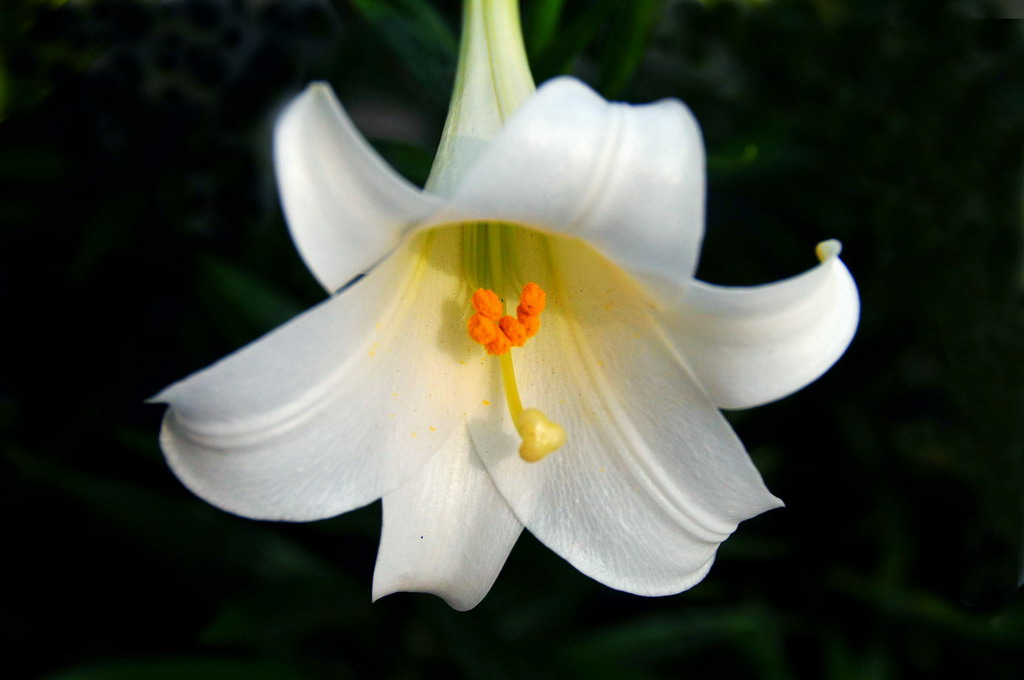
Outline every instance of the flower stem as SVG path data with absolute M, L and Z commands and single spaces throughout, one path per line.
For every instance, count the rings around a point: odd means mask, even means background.
M 527 59 L 520 26 L 518 0 L 464 0 L 463 24 L 454 89 L 444 129 L 426 189 L 440 195 L 449 195 L 489 141 L 496 135 L 512 112 L 536 90 Z
M 474 14 L 482 19 L 484 28 L 483 35 L 487 48 L 492 81 L 502 123 L 536 90 L 528 62 L 521 29 L 518 0 L 466 0 L 466 14 L 472 20 Z

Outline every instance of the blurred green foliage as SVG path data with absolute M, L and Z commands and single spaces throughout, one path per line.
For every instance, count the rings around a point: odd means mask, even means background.
M 0 5 L 0 288 L 8 347 L 0 378 L 0 473 L 9 577 L 0 602 L 5 677 L 88 680 L 188 678 L 524 677 L 657 678 L 1014 678 L 1024 666 L 1024 603 L 1021 599 L 1024 461 L 1024 246 L 1024 30 L 1002 2 L 531 0 L 522 4 L 528 49 L 537 80 L 572 72 L 613 98 L 639 102 L 677 96 L 691 105 L 703 127 L 709 155 L 708 229 L 700 276 L 724 284 L 752 284 L 793 274 L 813 264 L 813 244 L 838 237 L 862 292 L 863 322 L 848 355 L 818 383 L 780 403 L 730 416 L 770 486 L 789 506 L 746 523 L 724 546 L 708 579 L 687 593 L 662 599 L 636 598 L 594 584 L 524 535 L 489 597 L 473 612 L 458 614 L 430 595 L 396 595 L 371 605 L 368 598 L 380 517 L 378 506 L 306 526 L 255 522 L 220 513 L 187 493 L 164 466 L 156 441 L 162 408 L 142 403 L 147 396 L 265 332 L 323 297 L 291 247 L 276 201 L 269 156 L 270 129 L 277 108 L 311 78 L 328 79 L 380 151 L 413 181 L 424 180 L 444 118 L 458 35 L 458 4 L 407 0 L 171 0 L 159 3 L 130 0 L 8 1 Z

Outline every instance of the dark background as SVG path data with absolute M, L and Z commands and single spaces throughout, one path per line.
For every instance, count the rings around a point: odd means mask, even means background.
M 617 678 L 1017 678 L 1024 667 L 1024 604 L 1019 589 L 1024 551 L 1024 335 L 1022 249 L 1024 205 L 1024 25 L 997 19 L 1020 7 L 1014 2 L 742 1 L 524 1 L 525 34 L 537 81 L 572 72 L 612 99 L 641 102 L 669 96 L 686 100 L 702 123 L 709 155 L 708 233 L 699 276 L 723 284 L 761 283 L 808 269 L 816 242 L 837 237 L 862 293 L 862 324 L 846 356 L 819 382 L 777 404 L 729 415 L 771 488 L 788 506 L 747 522 L 722 548 L 709 578 L 685 594 L 659 599 L 636 598 L 595 584 L 524 534 L 490 595 L 471 613 L 455 613 L 431 595 L 399 594 L 370 605 L 370 584 L 379 533 L 380 504 L 328 521 L 295 525 L 250 521 L 219 512 L 186 492 L 164 465 L 156 440 L 162 409 L 142 400 L 324 298 L 292 248 L 278 207 L 269 155 L 270 125 L 285 100 L 312 78 L 328 79 L 376 147 L 413 181 L 425 179 L 450 95 L 458 31 L 459 4 L 418 0 L 182 0 L 175 2 L 5 0 L 0 6 L 0 286 L 4 353 L 0 375 L 0 491 L 4 577 L 0 601 L 3 676 L 68 680 L 281 678 L 560 677 Z

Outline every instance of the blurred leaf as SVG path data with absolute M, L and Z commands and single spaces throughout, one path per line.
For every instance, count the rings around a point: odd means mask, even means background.
M 173 499 L 143 486 L 85 474 L 54 463 L 41 456 L 21 451 L 9 451 L 7 459 L 28 477 L 59 489 L 147 547 L 155 554 L 188 563 L 199 564 L 230 574 L 232 578 L 272 575 L 276 578 L 297 578 L 309 583 L 349 583 L 355 593 L 361 588 L 321 557 L 274 531 L 277 523 L 245 520 L 223 512 L 193 498 Z
M 328 580 L 297 577 L 267 581 L 227 600 L 201 634 L 201 642 L 219 648 L 245 648 L 267 650 L 279 655 L 285 653 L 299 641 L 315 637 L 318 632 L 328 630 L 351 636 L 365 634 L 369 625 L 379 623 L 372 614 L 357 621 L 347 614 L 354 608 L 364 606 L 369 600 L 369 589 L 367 585 L 332 579 Z
M 421 146 L 400 141 L 374 139 L 373 146 L 392 167 L 410 181 L 419 186 L 424 186 L 434 159 L 433 152 Z
M 617 98 L 633 76 L 645 55 L 654 24 L 662 18 L 663 0 L 638 0 L 618 6 L 611 21 L 614 30 L 610 30 L 601 57 L 600 89 L 605 96 L 611 99 Z
M 444 603 L 438 600 L 422 600 L 419 604 L 429 620 L 435 621 L 436 632 L 446 651 L 458 665 L 466 678 L 485 678 L 497 680 L 527 677 L 533 677 L 532 673 L 526 672 L 524 665 L 529 664 L 529 659 L 520 659 L 514 650 L 496 640 L 490 624 L 473 615 L 458 617 L 449 616 Z
M 1015 617 L 1020 617 L 1020 611 L 997 619 L 989 614 L 975 613 L 955 606 L 931 593 L 919 590 L 912 590 L 889 584 L 881 584 L 849 572 L 837 572 L 833 579 L 833 585 L 841 592 L 889 616 L 929 627 L 955 637 L 995 645 L 1005 645 L 1018 648 L 1021 641 L 1019 631 L 1013 623 Z
M 997 634 L 1024 641 L 1024 588 L 1018 587 L 1003 610 L 991 617 L 991 626 Z
M 354 5 L 372 27 L 375 34 L 384 40 L 402 64 L 412 74 L 424 93 L 442 104 L 448 101 L 453 80 L 458 43 L 458 39 L 452 28 L 431 3 L 424 0 L 397 0 L 393 2 L 382 2 L 378 0 L 353 0 Z
M 13 179 L 37 182 L 46 181 L 60 181 L 68 172 L 71 166 L 71 162 L 61 150 L 55 148 L 25 147 L 10 146 L 6 148 L 0 148 L 0 179 L 6 180 Z M 0 87 L 2 87 L 2 72 L 0 72 Z
M 173 657 L 164 659 L 120 660 L 84 665 L 46 676 L 45 680 L 278 680 L 301 680 L 308 677 L 278 662 L 263 660 L 235 660 L 211 658 L 187 658 Z
M 727 648 L 735 644 L 747 652 L 746 664 L 735 666 L 736 659 L 730 659 L 730 668 L 760 669 L 760 677 L 782 680 L 791 677 L 785 665 L 781 643 L 786 624 L 779 617 L 757 607 L 746 607 L 714 609 L 693 607 L 671 614 L 634 618 L 621 624 L 605 627 L 571 645 L 567 650 L 577 673 L 596 678 L 634 677 L 639 678 L 664 677 L 655 671 L 659 663 L 718 646 Z M 642 671 L 648 665 L 652 670 Z M 623 676 L 624 671 L 633 674 Z
M 202 294 L 197 297 L 209 308 L 208 320 L 218 325 L 222 334 L 238 346 L 300 314 L 305 309 L 299 301 L 268 279 L 263 279 L 223 259 L 207 253 L 201 260 L 198 284 Z
M 557 75 L 570 73 L 575 62 L 588 44 L 593 43 L 607 21 L 609 16 L 614 9 L 614 5 L 607 2 L 592 2 L 585 5 L 584 9 L 559 29 L 557 38 L 549 42 L 548 46 L 535 54 L 531 54 L 531 63 L 536 81 L 541 82 Z
M 522 18 L 523 29 L 527 50 L 531 58 L 547 49 L 550 44 L 555 37 L 563 17 L 565 6 L 564 0 L 535 0 L 525 5 L 525 14 Z
M 767 5 L 775 1 L 776 0 L 696 0 L 708 8 L 718 5 L 747 5 L 755 7 Z M 815 2 L 829 2 L 832 0 L 815 0 Z
M 10 90 L 9 77 L 6 61 L 0 54 L 0 122 L 5 118 L 9 105 Z
M 868 680 L 867 676 L 863 675 L 863 669 L 859 667 L 855 656 L 846 641 L 839 637 L 830 636 L 825 642 L 825 656 L 826 676 L 827 680 Z
M 80 282 L 95 274 L 110 256 L 119 251 L 128 249 L 136 236 L 135 228 L 147 205 L 147 197 L 140 192 L 112 193 L 99 197 L 94 213 L 84 223 L 75 258 L 68 269 L 68 276 L 72 281 Z

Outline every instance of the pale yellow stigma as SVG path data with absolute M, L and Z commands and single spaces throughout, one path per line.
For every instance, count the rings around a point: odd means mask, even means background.
M 567 437 L 564 429 L 560 425 L 549 420 L 543 412 L 534 408 L 526 408 L 520 413 L 516 423 L 516 428 L 523 440 L 519 450 L 520 457 L 527 462 L 536 462 L 542 459 L 565 444 Z
M 467 323 L 467 332 L 474 341 L 484 346 L 487 352 L 500 358 L 503 385 L 509 412 L 517 431 L 522 438 L 519 455 L 526 462 L 537 462 L 565 444 L 567 437 L 564 429 L 536 408 L 523 408 L 519 394 L 510 352 L 511 346 L 520 347 L 538 332 L 541 324 L 540 316 L 546 306 L 546 294 L 537 283 L 529 283 L 523 289 L 515 318 L 504 314 L 504 306 L 493 291 L 481 288 L 474 293 L 471 304 L 476 312 Z

